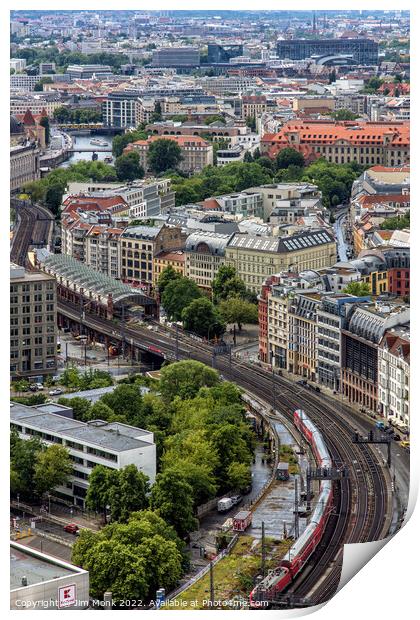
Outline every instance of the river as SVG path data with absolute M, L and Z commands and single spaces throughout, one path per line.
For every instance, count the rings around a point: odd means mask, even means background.
M 112 156 L 112 136 L 103 134 L 87 135 L 79 135 L 71 134 L 74 149 L 78 147 L 92 149 L 96 147 L 89 142 L 92 140 L 99 140 L 106 143 L 110 148 L 109 152 L 97 152 L 98 157 L 98 161 L 104 160 L 105 157 Z M 59 167 L 67 167 L 82 160 L 91 161 L 92 159 L 92 152 L 76 152 L 71 154 L 68 160 L 62 163 Z M 98 149 L 102 149 L 106 147 L 98 145 Z

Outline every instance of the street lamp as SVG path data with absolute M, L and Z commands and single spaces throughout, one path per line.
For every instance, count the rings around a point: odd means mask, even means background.
M 20 505 L 19 504 L 20 497 L 20 494 L 18 492 L 17 497 L 17 506 L 18 510 Z

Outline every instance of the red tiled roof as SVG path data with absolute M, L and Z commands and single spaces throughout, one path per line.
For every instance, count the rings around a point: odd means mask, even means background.
M 167 135 L 163 136 L 151 136 L 146 140 L 139 140 L 131 143 L 123 150 L 127 152 L 134 149 L 135 145 L 142 146 L 147 146 L 151 143 L 155 141 L 161 139 L 172 140 L 178 143 L 181 148 L 185 146 L 198 146 L 205 147 L 209 146 L 209 142 L 198 136 L 192 136 L 186 135 L 180 136 Z

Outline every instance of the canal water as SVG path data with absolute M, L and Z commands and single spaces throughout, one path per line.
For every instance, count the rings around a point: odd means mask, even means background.
M 89 135 L 83 135 L 71 134 L 74 148 L 80 147 L 81 148 L 94 149 L 96 146 L 99 150 L 107 147 L 91 144 L 91 140 L 99 140 L 102 142 L 106 143 L 109 148 L 109 152 L 101 152 L 97 151 L 98 158 L 97 161 L 103 161 L 105 157 L 112 156 L 112 136 L 103 134 Z M 59 167 L 66 167 L 83 160 L 92 161 L 92 152 L 76 152 L 71 154 L 68 160 L 62 163 Z

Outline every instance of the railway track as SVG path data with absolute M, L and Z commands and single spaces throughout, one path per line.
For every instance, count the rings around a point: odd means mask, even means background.
M 376 540 L 386 535 L 387 487 L 383 466 L 378 457 L 367 445 L 352 444 L 352 437 L 357 423 L 350 409 L 337 410 L 337 403 L 326 397 L 312 394 L 283 378 L 275 376 L 261 369 L 244 365 L 235 360 L 217 357 L 217 369 L 221 371 L 226 379 L 234 381 L 266 402 L 270 400 L 274 384 L 277 408 L 286 419 L 292 421 L 293 410 L 303 408 L 323 434 L 335 466 L 348 465 L 350 479 L 341 481 L 335 493 L 335 511 L 330 517 L 326 533 L 323 540 L 303 572 L 292 585 L 290 595 L 306 606 L 317 604 L 330 598 L 338 587 L 341 571 L 343 544 Z M 132 340 L 147 350 L 148 346 L 156 347 L 173 360 L 175 344 L 172 337 L 165 334 L 136 329 L 126 326 L 125 339 Z M 179 359 L 191 358 L 208 364 L 212 364 L 212 348 L 180 335 L 178 350 Z M 121 339 L 118 327 L 111 321 L 94 317 L 86 316 L 84 321 L 86 325 L 116 339 Z M 76 321 L 80 321 L 80 309 L 59 302 L 59 311 Z
M 31 269 L 28 259 L 28 252 L 31 248 L 40 247 L 45 247 L 51 245 L 54 222 L 54 216 L 47 208 L 37 204 L 33 204 L 25 200 L 11 199 L 11 205 L 15 208 L 18 223 L 13 238 L 10 251 L 10 259 L 17 264 Z

